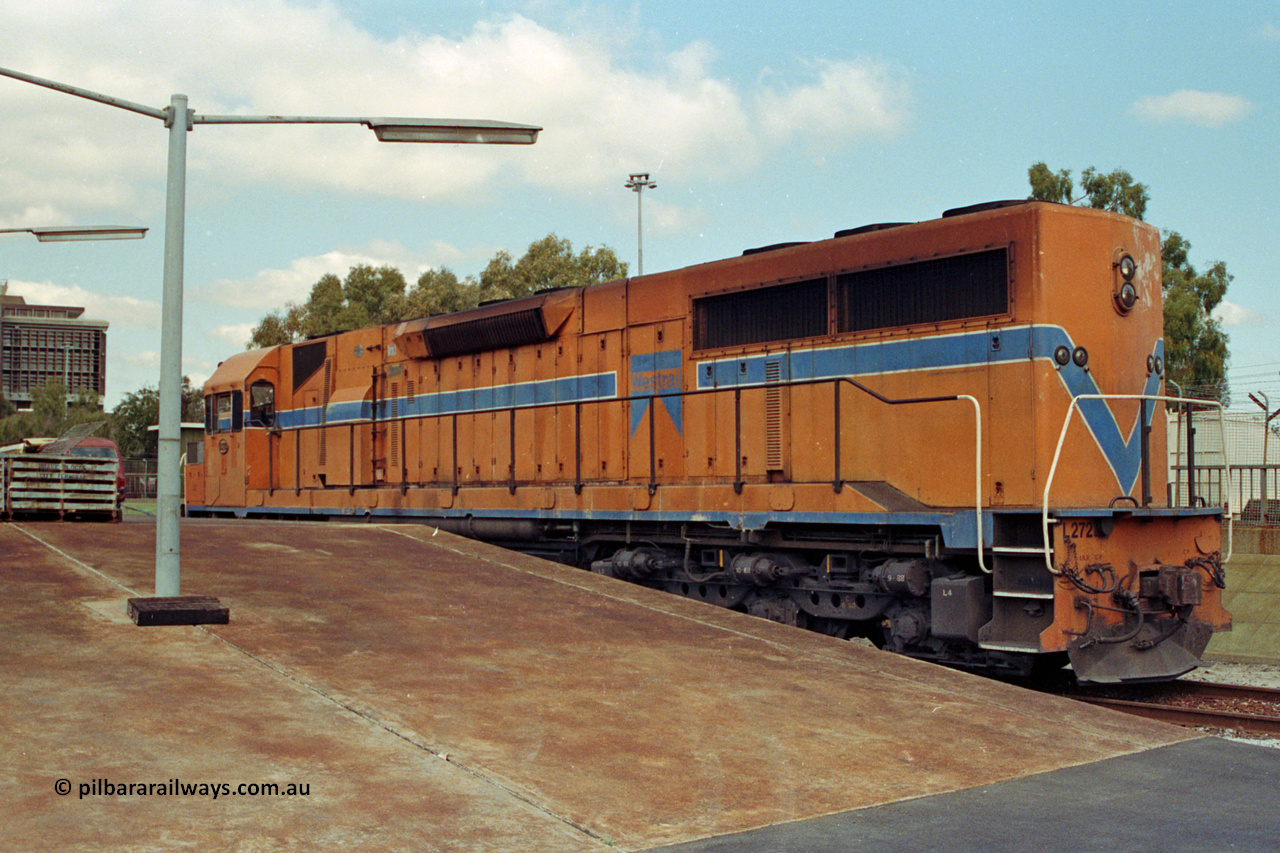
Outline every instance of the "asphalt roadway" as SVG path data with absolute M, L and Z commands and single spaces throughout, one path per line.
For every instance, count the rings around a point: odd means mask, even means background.
M 1274 851 L 1280 843 L 1280 750 L 1240 745 L 882 653 L 530 558 L 417 526 L 219 521 L 183 523 L 183 594 L 215 595 L 231 608 L 229 625 L 137 628 L 126 616 L 126 599 L 152 594 L 155 528 L 153 524 L 0 523 L 0 571 L 6 598 L 0 616 L 0 675 L 0 847 L 6 850 L 735 851 Z

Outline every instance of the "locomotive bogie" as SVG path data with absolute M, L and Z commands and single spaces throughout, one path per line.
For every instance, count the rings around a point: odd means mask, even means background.
M 345 333 L 230 357 L 206 384 L 206 436 L 186 475 L 191 513 L 422 521 L 713 603 L 839 636 L 866 636 L 895 651 L 960 665 L 1023 669 L 1029 661 L 1070 653 L 1101 679 L 1175 677 L 1195 659 L 1209 633 L 1230 625 L 1220 603 L 1220 509 L 1165 507 L 1165 418 L 1156 416 L 1164 380 L 1158 232 L 1119 215 L 1041 203 L 1020 203 L 772 250 L 644 277 L 544 293 L 455 314 Z M 1077 536 L 1087 522 L 1108 536 Z M 1174 645 L 1184 654 L 1145 652 Z

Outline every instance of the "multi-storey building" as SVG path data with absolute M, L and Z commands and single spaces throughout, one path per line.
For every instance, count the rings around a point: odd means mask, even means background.
M 5 397 L 21 410 L 31 408 L 33 391 L 51 380 L 60 380 L 72 394 L 81 389 L 93 391 L 101 397 L 105 392 L 106 338 L 108 322 L 81 318 L 85 309 L 81 307 L 27 304 L 23 296 L 7 295 L 7 285 L 0 285 L 0 379 Z

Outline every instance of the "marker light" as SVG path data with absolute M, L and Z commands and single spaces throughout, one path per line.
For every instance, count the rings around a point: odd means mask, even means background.
M 1116 308 L 1122 315 L 1130 312 L 1138 301 L 1138 292 L 1136 286 L 1133 282 L 1137 269 L 1136 261 L 1128 254 L 1124 254 L 1115 263 L 1121 277 L 1113 294 Z
M 1127 281 L 1131 281 L 1134 277 L 1136 273 L 1136 263 L 1132 257 L 1126 254 L 1120 259 L 1119 266 L 1122 277 Z
M 1127 313 L 1133 308 L 1138 299 L 1136 288 L 1131 282 L 1126 281 L 1121 286 L 1116 296 L 1116 300 L 1121 310 Z

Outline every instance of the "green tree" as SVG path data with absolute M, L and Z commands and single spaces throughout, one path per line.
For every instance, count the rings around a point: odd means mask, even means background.
M 1189 263 L 1190 243 L 1176 231 L 1164 231 L 1162 237 L 1164 327 L 1166 376 L 1190 395 L 1227 401 L 1225 374 L 1228 355 L 1228 336 L 1211 314 L 1224 298 L 1232 278 L 1223 261 L 1216 261 L 1202 274 Z M 1118 212 L 1142 220 L 1149 200 L 1148 187 L 1135 181 L 1127 171 L 1117 170 L 1105 175 L 1090 167 L 1081 174 L 1083 195 L 1073 198 L 1075 189 L 1070 170 L 1053 171 L 1042 161 L 1029 167 L 1030 199 L 1071 204 L 1084 204 L 1093 208 Z
M 363 265 L 351 268 L 341 287 L 349 320 L 352 324 L 349 329 L 392 322 L 400 320 L 407 281 L 399 270 L 389 266 L 373 267 Z
M 1039 162 L 1030 167 L 1028 174 L 1032 190 L 1031 199 L 1069 204 L 1084 204 L 1095 209 L 1117 212 L 1142 220 L 1150 197 L 1146 185 L 1135 182 L 1128 171 L 1116 170 L 1104 175 L 1091 166 L 1081 174 L 1081 188 L 1084 194 L 1073 198 L 1075 187 L 1070 170 L 1051 171 L 1045 163 Z
M 300 307 L 290 303 L 283 312 L 274 312 L 264 317 L 253 331 L 247 345 L 251 349 L 271 347 L 289 343 L 295 340 L 295 334 L 294 329 L 298 327 L 298 323 L 291 323 L 287 315 L 299 311 Z
M 102 410 L 99 396 L 95 392 L 85 389 L 77 389 L 73 395 L 68 393 L 67 387 L 59 380 L 52 380 L 32 391 L 32 407 L 29 411 L 12 413 L 0 421 L 0 445 L 16 443 L 28 438 L 54 438 L 75 425 L 108 420 Z
M 615 252 L 606 246 L 596 249 L 587 247 L 575 255 L 569 240 L 550 235 L 531 244 L 525 254 L 515 263 L 508 252 L 501 251 L 491 260 L 479 277 L 480 297 L 482 301 L 524 297 L 542 289 L 579 286 L 626 277 L 627 265 L 618 259 Z
M 481 301 L 522 297 L 547 288 L 580 286 L 626 277 L 627 267 L 610 247 L 586 248 L 575 254 L 569 241 L 553 234 L 532 243 L 518 262 L 507 251 L 499 251 L 478 277 L 461 280 L 447 269 L 425 271 L 408 291 L 402 272 L 390 267 L 355 266 L 343 280 L 329 273 L 316 282 L 304 304 L 289 303 L 281 310 L 266 315 L 254 329 L 247 346 L 254 348 L 275 346 L 342 331 L 454 312 L 474 307 Z
M 327 273 L 313 285 L 306 302 L 301 305 L 290 303 L 281 311 L 268 314 L 252 332 L 248 345 L 252 348 L 268 347 L 348 330 L 397 321 L 401 316 L 405 302 L 406 283 L 403 274 L 394 267 L 360 265 L 350 268 L 345 280 Z
M 110 414 L 110 432 L 124 457 L 154 456 L 158 453 L 158 431 L 147 429 L 158 424 L 160 408 L 158 387 L 148 386 L 133 392 L 126 393 Z M 201 388 L 192 386 L 189 377 L 183 377 L 183 404 L 182 421 L 203 422 L 203 400 Z
M 1190 245 L 1178 232 L 1167 232 L 1162 243 L 1164 314 L 1167 376 L 1175 381 L 1189 395 L 1228 402 L 1225 374 L 1228 357 L 1228 337 L 1211 313 L 1223 300 L 1232 278 L 1223 261 L 1217 261 L 1201 274 L 1188 261 Z
M 406 296 L 402 319 L 426 317 L 466 310 L 478 305 L 479 293 L 475 285 L 468 281 L 460 281 L 454 273 L 447 269 L 425 271 L 421 274 L 414 286 Z
M 0 421 L 0 446 L 14 444 L 30 437 L 35 437 L 39 435 L 34 419 L 30 412 L 15 412 Z

